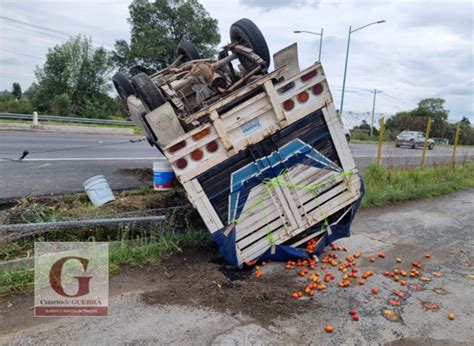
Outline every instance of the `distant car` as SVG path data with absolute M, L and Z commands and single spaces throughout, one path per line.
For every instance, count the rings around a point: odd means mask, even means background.
M 348 143 L 349 143 L 351 139 L 351 135 L 349 129 L 348 129 L 345 127 L 343 127 L 345 137 Z
M 423 147 L 425 140 L 425 136 L 423 132 L 415 131 L 403 131 L 396 137 L 395 144 L 396 147 L 404 146 L 408 146 L 415 150 L 418 147 Z M 431 150 L 434 148 L 435 143 L 433 139 L 428 139 L 428 149 Z

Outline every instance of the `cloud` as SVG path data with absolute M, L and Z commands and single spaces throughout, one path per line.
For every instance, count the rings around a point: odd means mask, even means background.
M 443 97 L 450 112 L 449 119 L 455 121 L 468 114 L 474 124 L 473 107 L 473 44 L 472 3 L 468 1 L 413 1 L 367 0 L 361 1 L 263 0 L 232 0 L 226 1 L 200 0 L 211 15 L 218 20 L 223 45 L 229 41 L 229 29 L 232 23 L 243 17 L 249 18 L 257 24 L 265 36 L 272 54 L 296 41 L 299 47 L 300 67 L 308 66 L 317 59 L 319 47 L 319 37 L 308 34 L 293 34 L 294 30 L 318 31 L 324 27 L 322 61 L 336 104 L 339 109 L 349 24 L 356 28 L 376 20 L 385 19 L 386 23 L 365 28 L 352 34 L 348 67 L 344 110 L 353 112 L 351 116 L 360 119 L 372 110 L 373 95 L 369 90 L 378 89 L 384 92 L 377 95 L 376 113 L 380 116 L 414 108 L 420 99 L 428 97 Z M 129 39 L 130 26 L 127 22 L 129 0 L 84 1 L 4 0 L 0 3 L 1 15 L 73 34 L 84 34 L 111 47 L 117 39 Z M 0 48 L 43 58 L 48 49 L 65 40 L 24 30 L 0 23 Z M 20 80 L 25 87 L 32 81 L 35 67 L 41 60 L 0 51 L 0 59 L 7 59 L 0 67 L 0 71 L 5 73 L 0 80 L 0 90 L 9 89 L 14 81 Z M 16 63 L 10 63 L 12 58 L 18 59 Z
M 259 8 L 264 11 L 270 11 L 279 8 L 284 8 L 288 7 L 293 8 L 301 8 L 305 6 L 317 7 L 320 1 L 321 0 L 294 0 L 290 1 L 286 0 L 241 0 L 239 1 L 243 6 Z

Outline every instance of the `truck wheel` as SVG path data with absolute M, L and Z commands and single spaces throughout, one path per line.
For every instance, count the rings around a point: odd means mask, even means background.
M 183 40 L 178 44 L 176 54 L 182 56 L 181 61 L 181 63 L 188 62 L 186 61 L 196 60 L 201 58 L 200 54 L 196 46 L 192 43 L 188 41 Z
M 149 76 L 144 73 L 140 73 L 132 78 L 132 84 L 135 89 L 137 97 L 141 100 L 148 112 L 150 112 L 157 108 L 166 102 L 164 97 L 160 90 L 154 83 Z
M 267 69 L 270 65 L 270 56 L 268 46 L 263 35 L 257 26 L 250 20 L 246 18 L 243 18 L 233 24 L 230 29 L 230 37 L 232 43 L 239 43 L 251 49 L 265 61 Z M 246 70 L 252 70 L 255 66 L 249 59 L 244 56 L 238 56 L 239 61 Z
M 433 150 L 434 146 L 434 144 L 432 143 L 428 145 L 428 149 L 431 150 Z
M 116 90 L 121 99 L 126 103 L 127 98 L 131 95 L 135 94 L 135 90 L 129 79 L 125 74 L 121 72 L 117 72 L 112 78 L 113 83 Z

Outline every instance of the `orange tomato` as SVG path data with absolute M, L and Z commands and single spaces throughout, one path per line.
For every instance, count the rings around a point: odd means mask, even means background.
M 326 325 L 324 329 L 325 329 L 326 332 L 331 333 L 334 331 L 334 327 L 331 325 Z
M 371 291 L 371 293 L 375 295 L 379 293 L 379 290 L 375 288 L 372 288 Z

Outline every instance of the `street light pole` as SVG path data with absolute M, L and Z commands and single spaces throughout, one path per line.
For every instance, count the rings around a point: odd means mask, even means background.
M 348 39 L 347 43 L 346 54 L 344 71 L 343 82 L 341 100 L 340 109 L 340 113 L 342 116 L 343 110 L 345 88 L 347 72 L 348 62 L 349 50 L 350 44 L 351 34 L 355 32 L 363 29 L 369 26 L 376 24 L 380 24 L 385 22 L 385 20 L 382 20 L 374 22 L 365 25 L 354 30 L 352 30 L 352 26 L 349 27 Z
M 373 132 L 374 115 L 375 111 L 376 95 L 377 93 L 381 93 L 381 91 L 376 89 L 375 88 L 373 92 L 374 94 L 373 102 L 372 113 L 371 119 L 370 132 L 370 140 L 372 140 Z
M 323 29 L 322 27 L 320 33 L 308 31 L 302 30 L 295 30 L 294 33 L 306 33 L 314 35 L 320 36 L 319 49 L 318 59 L 319 63 L 321 60 L 322 50 L 323 32 Z

